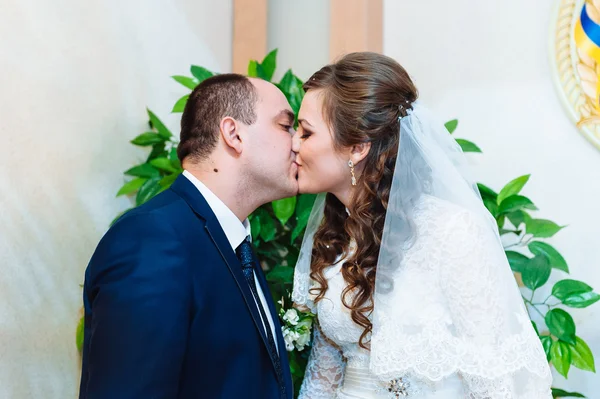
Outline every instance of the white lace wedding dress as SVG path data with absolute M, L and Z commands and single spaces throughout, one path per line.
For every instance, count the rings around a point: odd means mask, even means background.
M 388 399 L 392 398 L 455 399 L 550 399 L 551 376 L 544 352 L 528 318 L 510 270 L 504 270 L 509 264 L 494 264 L 490 261 L 499 259 L 497 245 L 490 242 L 482 224 L 470 214 L 433 198 L 425 198 L 414 216 L 418 229 L 418 240 L 406 253 L 394 279 L 396 285 L 388 303 L 375 303 L 387 309 L 377 315 L 382 319 L 375 323 L 371 343 L 376 358 L 357 344 L 363 329 L 352 321 L 349 310 L 342 304 L 341 295 L 346 285 L 341 272 L 343 261 L 339 261 L 324 271 L 329 287 L 324 298 L 314 305 L 310 294 L 305 302 L 317 314 L 318 320 L 306 375 L 300 391 L 300 399 Z M 296 276 L 295 284 L 301 284 L 306 276 Z M 505 273 L 510 273 L 512 279 L 507 279 Z

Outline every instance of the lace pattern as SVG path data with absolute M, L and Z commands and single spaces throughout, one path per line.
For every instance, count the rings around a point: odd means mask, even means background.
M 336 393 L 343 380 L 345 365 L 341 350 L 324 336 L 315 323 L 313 344 L 304 380 L 301 387 L 300 392 L 299 399 L 331 399 L 336 397 Z
M 381 382 L 409 376 L 414 390 L 424 393 L 412 397 L 426 398 L 511 399 L 550 399 L 551 375 L 543 349 L 532 327 L 501 245 L 487 222 L 469 212 L 429 196 L 424 199 L 415 214 L 415 221 L 419 227 L 416 241 L 404 254 L 401 266 L 395 271 L 393 291 L 375 301 L 374 326 L 370 353 L 359 347 L 358 342 L 362 329 L 351 320 L 349 312 L 341 302 L 341 293 L 346 285 L 340 272 L 341 261 L 326 271 L 329 287 L 324 299 L 315 306 L 321 330 L 315 330 L 315 340 L 300 398 L 343 398 L 343 388 L 337 397 L 336 390 L 343 386 L 344 367 L 348 366 L 364 368 Z M 447 381 L 460 381 L 460 392 L 450 389 L 454 396 L 437 396 L 433 393 L 449 390 Z M 334 344 L 328 342 L 323 335 L 327 336 Z M 309 284 L 308 278 L 302 283 Z

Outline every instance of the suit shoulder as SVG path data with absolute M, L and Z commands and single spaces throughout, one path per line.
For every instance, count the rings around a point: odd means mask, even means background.
M 139 222 L 168 224 L 169 225 L 176 226 L 182 222 L 191 220 L 193 212 L 184 199 L 171 190 L 165 190 L 144 204 L 130 210 L 125 213 L 114 223 L 113 227 L 125 223 Z

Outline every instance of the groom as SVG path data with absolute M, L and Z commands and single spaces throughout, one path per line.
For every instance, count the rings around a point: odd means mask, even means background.
M 220 398 L 291 399 L 293 391 L 286 351 L 275 309 L 266 280 L 250 244 L 250 228 L 247 218 L 257 207 L 273 200 L 296 195 L 297 189 L 295 156 L 292 150 L 293 114 L 284 94 L 271 83 L 234 74 L 223 74 L 205 80 L 191 93 L 181 120 L 181 139 L 177 151 L 185 171 L 170 188 L 147 203 L 127 213 L 102 238 L 86 270 L 84 290 L 85 326 L 80 399 L 203 399 Z

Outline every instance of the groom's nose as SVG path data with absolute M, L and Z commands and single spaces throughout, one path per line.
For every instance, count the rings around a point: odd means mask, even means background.
M 292 151 L 296 153 L 298 153 L 300 149 L 300 136 L 297 130 L 295 130 L 293 135 L 292 138 Z

